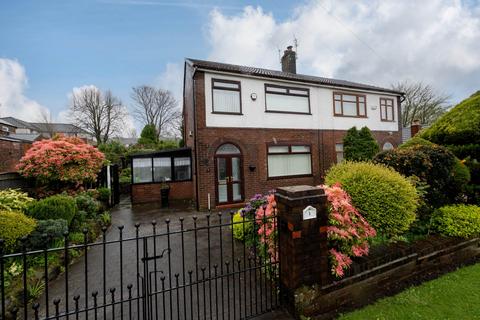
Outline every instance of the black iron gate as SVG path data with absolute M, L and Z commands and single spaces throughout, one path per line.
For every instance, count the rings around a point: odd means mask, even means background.
M 251 220 L 246 217 L 234 220 L 233 213 L 208 215 L 198 218 L 194 216 L 174 221 L 167 220 L 163 223 L 152 222 L 150 226 L 135 225 L 134 230 L 124 230 L 123 226 L 104 229 L 102 240 L 90 244 L 86 232 L 83 244 L 69 244 L 66 233 L 64 247 L 30 251 L 25 247 L 23 252 L 1 256 L 0 263 L 2 278 L 1 286 L 2 300 L 2 319 L 16 318 L 31 319 L 140 319 L 148 320 L 159 319 L 245 319 L 269 312 L 279 306 L 279 276 L 278 245 L 275 228 L 277 219 L 275 213 Z M 21 263 L 23 272 L 17 280 L 24 285 L 20 300 L 15 303 L 10 299 L 6 273 L 14 263 Z M 45 286 L 44 294 L 33 299 L 29 296 L 30 272 L 29 264 L 43 257 L 44 265 L 35 272 L 43 272 L 41 279 Z M 52 280 L 49 255 L 59 253 L 63 262 L 63 274 Z M 76 256 L 75 262 L 71 264 L 72 256 Z M 235 238 L 243 238 L 247 241 L 240 241 Z M 269 234 L 268 238 L 261 235 Z

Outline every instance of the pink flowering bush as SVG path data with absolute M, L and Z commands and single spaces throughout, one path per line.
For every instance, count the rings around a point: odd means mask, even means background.
M 329 241 L 330 253 L 330 257 L 332 265 L 332 274 L 341 278 L 352 263 L 351 257 L 358 257 L 368 255 L 369 250 L 368 239 L 376 235 L 376 231 L 368 223 L 353 205 L 350 197 L 341 187 L 338 183 L 332 186 L 322 185 L 328 200 L 330 204 L 329 209 L 329 225 L 327 228 L 327 236 Z
M 86 182 L 94 181 L 103 164 L 105 158 L 103 154 L 94 147 L 86 143 L 81 139 L 73 137 L 56 136 L 53 138 L 34 142 L 32 146 L 23 157 L 17 167 L 18 172 L 25 177 L 33 178 L 42 183 L 60 182 L 67 183 L 72 183 L 78 186 Z
M 277 231 L 277 220 L 275 216 L 276 204 L 273 193 L 270 193 L 265 197 L 266 201 L 265 205 L 258 207 L 255 214 L 257 226 L 258 230 L 257 233 L 259 237 L 260 253 L 262 255 L 268 254 L 264 259 L 270 259 L 271 262 L 274 263 L 278 261 L 277 239 L 278 236 Z

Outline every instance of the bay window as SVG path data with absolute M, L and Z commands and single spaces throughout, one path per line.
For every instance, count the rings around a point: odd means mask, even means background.
M 271 178 L 283 177 L 302 176 L 312 175 L 311 148 L 309 145 L 272 145 L 268 147 L 267 161 L 268 163 L 268 177 Z
M 265 84 L 265 107 L 267 112 L 292 113 L 310 114 L 309 93 L 309 89 L 289 87 L 274 85 Z
M 216 79 L 212 79 L 212 105 L 213 113 L 241 114 L 241 87 L 239 81 L 224 80 Z

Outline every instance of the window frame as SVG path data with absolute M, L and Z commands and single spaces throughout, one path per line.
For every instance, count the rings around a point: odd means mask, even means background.
M 240 81 L 224 79 L 212 78 L 211 81 L 211 88 L 212 110 L 211 114 L 216 114 L 237 115 L 243 115 L 242 110 L 242 98 L 241 83 Z M 240 105 L 239 106 L 240 108 L 239 112 L 237 112 L 215 111 L 214 98 L 214 90 L 219 90 L 232 91 L 239 92 L 239 101 Z M 238 85 L 238 89 L 234 88 L 216 87 L 215 86 L 215 82 L 225 83 L 232 84 L 236 84 Z
M 158 155 L 150 155 L 137 157 L 132 158 L 131 165 L 130 163 L 132 175 L 131 180 L 131 185 L 159 184 L 166 182 L 167 184 L 172 183 L 190 181 L 192 181 L 193 172 L 192 159 L 191 155 L 186 156 L 178 155 L 170 155 L 166 156 Z M 134 159 L 149 159 L 151 162 L 151 181 L 147 182 L 134 182 L 134 169 L 133 165 Z M 154 158 L 170 158 L 170 164 L 171 180 L 162 182 L 163 181 L 155 181 L 154 166 Z M 174 158 L 190 158 L 190 175 L 189 179 L 179 180 L 175 179 L 175 171 Z
M 394 100 L 395 99 L 391 98 L 380 97 L 379 99 L 380 113 L 380 117 L 382 122 L 395 122 L 395 109 Z M 391 104 L 392 112 L 392 119 L 390 120 L 388 119 L 388 115 L 387 110 L 389 109 L 386 109 L 388 107 L 386 103 L 387 101 L 391 101 L 392 105 Z M 385 118 L 383 116 L 382 107 L 384 107 L 385 109 Z M 382 103 L 383 101 L 383 105 Z
M 337 163 L 337 164 L 342 162 L 345 161 L 344 154 L 344 149 L 343 142 L 339 142 L 341 143 L 335 143 L 335 144 L 334 148 L 336 157 L 335 159 L 335 163 Z M 342 150 L 340 151 L 337 150 L 337 146 L 340 145 L 342 146 Z M 342 159 L 339 163 L 338 159 L 340 153 L 342 155 Z
M 267 180 L 271 180 L 288 179 L 294 178 L 313 177 L 313 156 L 312 145 L 308 143 L 294 142 L 289 143 L 287 142 L 280 143 L 266 143 L 266 158 L 267 176 Z M 310 154 L 310 159 L 311 173 L 309 174 L 290 175 L 286 175 L 271 177 L 269 176 L 269 172 L 268 159 L 269 155 L 291 155 L 294 154 Z M 288 152 L 284 152 L 272 153 L 269 152 L 269 147 L 273 147 L 271 146 L 288 147 Z M 308 146 L 310 150 L 309 152 L 292 152 L 292 146 Z
M 367 109 L 367 98 L 366 94 L 364 94 L 353 92 L 337 91 L 333 91 L 332 94 L 333 108 L 333 112 L 334 116 L 339 117 L 363 118 L 368 118 Z M 357 113 L 356 115 L 344 115 L 343 107 L 344 101 L 343 96 L 346 95 L 356 96 L 355 100 Z M 361 97 L 365 98 L 364 99 L 364 115 L 359 115 L 360 107 L 360 103 L 359 98 Z M 336 100 L 341 102 L 341 107 L 342 113 L 337 113 L 336 111 L 335 104 Z M 335 99 L 335 95 L 341 95 L 341 100 Z M 346 101 L 349 102 L 351 101 Z
M 264 83 L 265 112 L 272 113 L 292 114 L 311 115 L 310 90 L 309 88 L 297 87 L 284 86 L 275 84 Z M 267 94 L 274 94 L 288 96 L 307 97 L 308 101 L 308 112 L 283 111 L 279 110 L 269 110 L 267 104 Z M 286 89 L 286 93 L 272 91 L 268 91 L 268 87 Z M 305 91 L 306 95 L 291 93 L 290 94 L 290 90 Z

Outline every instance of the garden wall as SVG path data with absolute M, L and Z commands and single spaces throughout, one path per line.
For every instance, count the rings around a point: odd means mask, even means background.
M 15 167 L 28 149 L 31 147 L 31 144 L 22 142 L 8 140 L 4 139 L 0 139 L 0 173 L 9 172 L 15 172 Z

